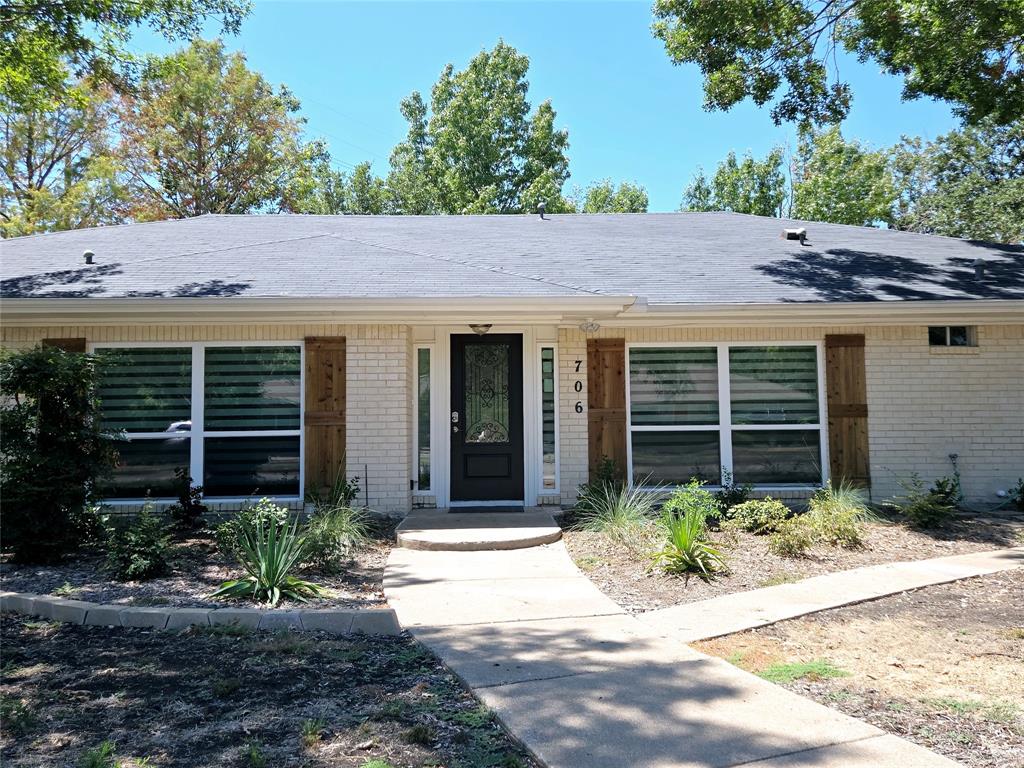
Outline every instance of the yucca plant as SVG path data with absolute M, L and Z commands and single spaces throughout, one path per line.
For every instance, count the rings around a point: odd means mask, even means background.
M 301 561 L 305 554 L 305 539 L 299 532 L 299 521 L 297 515 L 283 525 L 257 518 L 253 522 L 242 524 L 237 557 L 248 576 L 241 579 L 225 581 L 211 596 L 215 598 L 234 599 L 247 597 L 274 607 L 284 596 L 304 603 L 307 598 L 321 596 L 325 593 L 321 586 L 293 577 L 290 573 Z
M 663 548 L 653 556 L 654 563 L 667 573 L 676 574 L 695 574 L 705 581 L 710 581 L 718 574 L 726 569 L 726 560 L 724 555 L 709 538 L 706 519 L 700 510 L 691 509 L 680 515 L 669 513 L 662 516 L 661 525 L 665 533 L 665 540 Z
M 611 539 L 630 546 L 638 545 L 654 516 L 656 492 L 641 490 L 641 482 L 631 487 L 625 484 L 597 484 L 584 488 L 576 508 L 576 529 L 581 530 L 602 533 Z

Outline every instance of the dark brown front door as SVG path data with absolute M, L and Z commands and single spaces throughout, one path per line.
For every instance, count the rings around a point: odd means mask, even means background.
M 522 336 L 515 334 L 453 335 L 451 339 L 451 500 L 456 501 L 518 501 L 523 499 L 523 459 Z

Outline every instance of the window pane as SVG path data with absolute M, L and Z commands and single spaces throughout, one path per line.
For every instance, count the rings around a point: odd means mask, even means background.
M 555 368 L 554 349 L 549 347 L 541 348 L 542 417 L 542 489 L 553 489 L 557 487 L 556 468 L 555 425 Z
M 651 432 L 632 432 L 632 460 L 634 481 L 646 485 L 668 484 L 673 485 L 683 484 L 695 477 L 705 482 L 720 483 L 719 431 Z
M 191 348 L 124 348 L 97 350 L 97 355 L 104 361 L 98 391 L 101 402 L 103 426 L 108 429 L 132 432 L 176 432 L 191 425 Z
M 967 327 L 963 326 L 953 326 L 949 328 L 949 342 L 950 346 L 969 346 L 969 336 Z
M 780 424 L 799 423 L 816 424 L 819 420 L 818 394 L 817 353 L 816 347 L 785 347 L 735 347 L 729 349 L 732 423 L 737 424 Z
M 718 380 L 716 347 L 704 348 L 633 348 L 629 351 L 631 423 L 635 425 L 713 425 L 718 423 Z
M 430 349 L 419 349 L 417 354 L 418 378 L 417 424 L 418 466 L 418 489 L 423 490 L 429 490 L 431 481 L 430 446 Z
M 760 485 L 771 484 L 815 484 L 821 482 L 820 434 L 818 430 L 802 430 L 768 430 L 746 431 L 738 430 L 732 432 L 733 463 L 733 474 L 736 483 Z
M 299 429 L 300 407 L 300 347 L 210 347 L 205 350 L 204 418 L 206 431 Z
M 928 327 L 928 334 L 929 344 L 932 346 L 947 346 L 947 327 L 943 326 L 937 327 Z
M 464 352 L 465 369 L 464 376 L 465 418 L 466 425 L 464 439 L 466 443 L 509 443 L 510 409 L 509 376 L 511 348 L 508 344 L 482 344 L 467 343 Z
M 257 437 L 207 438 L 204 442 L 205 463 L 203 484 L 206 495 L 239 497 L 258 496 L 297 496 L 299 491 L 299 436 L 285 436 L 281 437 Z
M 116 447 L 120 458 L 110 478 L 103 486 L 102 497 L 111 499 L 144 498 L 147 494 L 155 498 L 176 496 L 175 471 L 179 468 L 188 468 L 190 464 L 190 437 L 186 431 L 179 437 L 164 439 L 140 439 L 118 442 Z

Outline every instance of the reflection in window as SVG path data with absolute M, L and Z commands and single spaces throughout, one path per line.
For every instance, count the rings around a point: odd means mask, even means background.
M 817 374 L 817 349 L 812 346 L 784 346 L 780 347 L 732 347 L 729 351 L 729 371 L 732 421 L 733 425 L 746 424 L 785 424 L 794 423 L 813 424 L 819 421 Z
M 701 348 L 637 348 L 630 351 L 630 372 L 631 416 L 633 425 L 715 425 L 719 421 L 718 399 L 717 349 L 713 347 Z
M 555 370 L 555 358 L 554 349 L 550 347 L 542 347 L 541 352 L 542 459 L 542 489 L 551 490 L 557 488 L 556 465 L 555 390 L 556 385 Z
M 192 348 L 153 347 L 147 348 L 101 349 L 95 353 L 100 361 L 100 380 L 98 390 L 104 427 L 111 430 L 123 430 L 129 433 L 155 433 L 167 431 L 180 431 L 177 425 L 191 419 Z
M 177 492 L 175 473 L 178 468 L 190 466 L 190 440 L 188 431 L 184 431 L 178 436 L 161 439 L 139 439 L 118 441 L 115 446 L 118 456 L 118 461 L 109 479 L 102 486 L 102 496 L 112 499 L 137 499 L 149 496 L 155 498 L 176 496 Z
M 719 431 L 638 431 L 632 433 L 632 461 L 634 482 L 643 486 L 674 485 L 684 484 L 695 478 L 703 482 L 718 484 L 720 472 Z
M 419 490 L 429 490 L 431 486 L 430 433 L 431 413 L 430 364 L 430 348 L 419 348 L 417 352 L 417 376 L 418 386 L 417 409 L 417 486 Z
M 204 472 L 203 479 L 204 491 L 211 496 L 239 497 L 260 496 L 296 496 L 299 491 L 299 436 L 284 436 L 280 437 L 206 438 L 204 442 Z
M 210 347 L 205 350 L 204 423 L 206 431 L 294 430 L 299 428 L 300 408 L 300 376 L 301 356 L 299 347 Z
M 820 456 L 820 430 L 800 430 L 736 430 L 732 432 L 733 471 L 737 483 L 764 485 L 820 482 L 822 472 Z

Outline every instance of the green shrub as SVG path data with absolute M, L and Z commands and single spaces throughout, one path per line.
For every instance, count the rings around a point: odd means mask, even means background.
M 706 517 L 700 507 L 693 507 L 678 515 L 671 512 L 663 514 L 661 524 L 665 533 L 665 540 L 663 548 L 653 556 L 654 563 L 667 573 L 676 574 L 687 574 L 694 573 L 703 580 L 709 581 L 717 574 L 726 569 L 725 557 L 709 539 Z
M 808 521 L 805 514 L 785 520 L 780 524 L 775 532 L 770 535 L 768 542 L 768 550 L 773 554 L 784 557 L 797 557 L 805 555 L 814 545 L 817 539 L 817 534 L 813 526 Z
M 769 497 L 763 499 L 747 501 L 732 507 L 727 512 L 724 527 L 735 528 L 757 534 L 766 534 L 775 531 L 790 516 L 790 510 L 785 504 Z
M 830 482 L 811 497 L 807 519 L 814 529 L 819 539 L 827 544 L 852 548 L 863 546 L 864 524 L 876 518 L 868 506 L 868 497 L 865 490 L 843 480 L 836 487 Z
M 917 473 L 912 473 L 909 479 L 899 481 L 906 494 L 897 501 L 896 507 L 915 527 L 928 528 L 939 526 L 949 519 L 955 510 L 955 490 L 951 487 L 953 483 L 946 478 L 941 478 L 931 488 L 927 489 Z
M 154 513 L 151 502 L 147 502 L 140 513 L 133 518 L 118 521 L 110 525 L 106 546 L 107 550 L 105 566 L 117 579 L 128 581 L 143 580 L 166 573 L 168 569 L 169 535 L 168 527 L 159 516 Z
M 350 505 L 358 490 L 358 485 L 353 486 L 340 473 L 333 486 L 325 492 L 308 494 L 306 499 L 314 508 L 305 530 L 306 552 L 304 563 L 328 571 L 336 571 L 349 559 L 355 550 L 367 544 L 370 534 L 370 520 L 365 510 L 354 508 Z
M 573 510 L 579 513 L 588 513 L 591 502 L 596 498 L 600 498 L 608 488 L 617 488 L 624 485 L 624 479 L 615 462 L 605 455 L 599 460 L 592 480 L 580 486 L 577 491 L 577 500 Z
M 275 607 L 283 596 L 304 603 L 308 597 L 316 597 L 324 594 L 324 590 L 316 584 L 296 578 L 289 573 L 302 561 L 305 554 L 305 540 L 299 533 L 298 515 L 280 525 L 272 514 L 267 518 L 256 516 L 253 522 L 242 520 L 237 559 L 249 576 L 240 579 L 225 581 L 211 596 L 226 599 L 249 598 Z
M 1017 509 L 1024 512 L 1024 478 L 1019 478 L 1015 486 L 1010 491 L 1010 497 Z
M 714 494 L 706 489 L 697 478 L 693 478 L 685 485 L 675 490 L 662 506 L 661 513 L 662 522 L 672 517 L 682 517 L 692 511 L 706 521 L 709 518 L 718 516 L 719 508 Z
M 180 467 L 175 470 L 176 484 L 178 488 L 178 502 L 168 507 L 166 511 L 169 516 L 179 528 L 186 530 L 199 528 L 203 526 L 203 515 L 209 510 L 202 502 L 203 486 L 192 485 L 192 478 L 185 467 Z
M 98 745 L 86 751 L 82 756 L 78 762 L 79 768 L 116 768 L 117 764 L 115 753 L 116 747 L 114 743 L 106 739 Z
M 752 488 L 750 484 L 736 485 L 733 481 L 733 475 L 723 467 L 722 469 L 723 483 L 722 489 L 713 493 L 721 516 L 726 516 L 730 509 L 746 502 L 750 499 Z
M 91 504 L 101 495 L 96 486 L 116 464 L 115 435 L 105 432 L 100 422 L 96 393 L 101 363 L 93 356 L 48 347 L 3 354 L 0 360 L 0 494 L 3 501 L 3 513 L 0 517 L 0 540 L 16 562 L 56 562 L 89 541 L 100 528 Z
M 642 540 L 651 520 L 654 516 L 655 494 L 647 491 L 642 491 L 638 484 L 631 488 L 623 484 L 592 483 L 580 489 L 584 493 L 577 505 L 575 527 L 579 530 L 603 533 L 613 540 L 634 547 Z
M 220 551 L 228 558 L 236 559 L 239 555 L 244 532 L 258 523 L 268 527 L 272 525 L 280 528 L 287 522 L 289 513 L 287 508 L 276 504 L 268 498 L 264 497 L 255 502 L 246 502 L 233 517 L 217 526 L 215 530 L 215 540 Z

